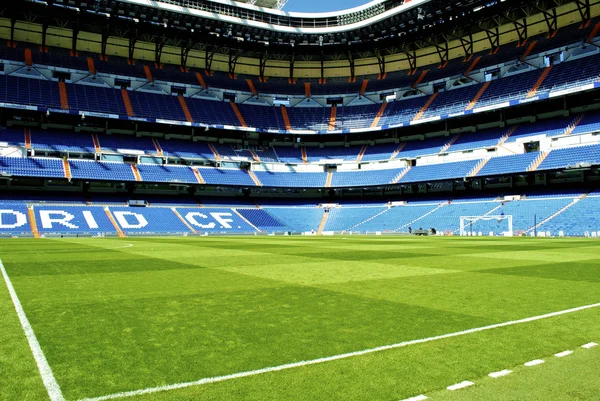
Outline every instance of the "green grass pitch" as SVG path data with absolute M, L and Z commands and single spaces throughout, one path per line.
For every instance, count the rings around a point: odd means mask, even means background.
M 8 239 L 0 241 L 0 257 L 65 399 L 71 401 L 186 382 L 305 361 L 419 339 L 600 303 L 600 242 L 590 239 L 353 237 L 208 237 L 194 238 L 58 239 Z M 294 400 L 401 400 L 423 394 L 434 400 L 600 400 L 600 346 L 584 350 L 581 345 L 600 341 L 600 308 L 596 307 L 558 316 L 316 364 L 211 383 L 117 399 L 137 400 L 242 400 L 271 401 Z M 4 281 L 0 284 L 0 400 L 45 400 L 49 397 Z M 468 379 L 475 385 L 452 392 L 445 387 Z M 493 380 L 487 374 L 508 368 L 513 374 Z M 547 363 L 525 368 L 524 362 L 543 358 Z M 570 349 L 575 353 L 560 359 L 553 354 Z

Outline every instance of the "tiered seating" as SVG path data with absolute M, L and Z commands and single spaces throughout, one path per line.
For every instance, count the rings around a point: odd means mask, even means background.
M 0 157 L 0 174 L 7 175 L 52 178 L 64 178 L 65 176 L 62 160 L 58 159 L 42 158 L 3 157 Z
M 436 137 L 425 140 L 419 141 L 407 141 L 405 146 L 402 149 L 396 158 L 398 159 L 411 158 L 415 158 L 419 156 L 434 154 L 440 153 L 441 149 L 450 141 L 450 137 Z
M 126 116 L 127 113 L 120 91 L 108 88 L 79 84 L 68 84 L 66 86 L 70 109 L 77 110 L 104 113 Z
M 214 160 L 215 156 L 206 142 L 198 142 L 178 140 L 161 140 L 160 143 L 162 149 L 165 156 L 169 156 L 184 159 L 209 159 Z
M 584 114 L 583 118 L 570 134 L 572 135 L 576 135 L 600 131 L 600 112 L 590 112 Z
M 586 146 L 581 146 L 563 149 L 552 150 L 538 168 L 540 170 L 562 168 L 566 168 L 569 166 L 575 166 L 576 164 L 583 163 L 598 164 L 600 161 L 600 145 L 590 145 Z
M 347 147 L 327 147 L 323 148 L 313 147 L 306 147 L 307 159 L 310 162 L 318 162 L 322 160 L 333 160 L 355 161 L 358 157 L 359 154 L 363 146 L 351 146 Z
M 256 175 L 263 185 L 269 187 L 311 188 L 324 188 L 326 185 L 327 173 L 308 172 L 298 173 L 277 173 L 261 171 L 255 171 Z
M 20 128 L 6 128 L 4 129 L 0 129 L 0 142 L 6 142 L 8 146 L 16 146 L 21 147 L 25 146 L 25 133 L 24 129 Z
M 271 216 L 279 221 L 284 223 L 289 231 L 298 232 L 309 232 L 312 230 L 317 230 L 323 215 L 323 210 L 315 207 L 270 207 L 265 209 Z
M 169 120 L 186 121 L 186 117 L 176 96 L 172 96 L 161 94 L 134 91 L 129 93 L 129 97 L 136 117 L 157 118 Z M 188 101 L 188 106 L 191 104 Z
M 247 220 L 256 227 L 263 231 L 280 231 L 284 230 L 286 226 L 276 219 L 266 211 L 263 209 L 258 209 L 237 209 L 238 214 L 239 213 Z
M 540 135 L 555 136 L 562 135 L 573 119 L 573 117 L 562 117 L 554 119 L 544 120 L 529 124 L 523 124 L 519 125 L 506 141 L 508 143 L 515 142 L 519 139 Z
M 403 176 L 399 182 L 403 183 L 424 181 L 433 180 L 440 180 L 454 178 L 461 178 L 466 177 L 469 172 L 475 167 L 479 160 L 474 160 L 470 161 L 465 161 L 446 163 L 431 165 L 417 166 L 412 168 Z
M 141 176 L 143 181 L 155 182 L 184 183 L 197 184 L 198 182 L 192 170 L 186 166 L 182 166 L 142 164 L 138 164 L 137 168 Z
M 392 143 L 390 144 L 383 144 L 368 146 L 362 158 L 362 161 L 370 161 L 389 160 L 392 156 L 395 151 L 399 148 L 399 144 Z
M 0 219 L 2 223 L 0 226 L 0 236 L 16 235 L 19 236 L 32 236 L 31 226 L 28 218 L 27 217 L 28 213 L 26 205 L 21 201 L 12 202 L 8 200 L 3 196 L 0 202 Z
M 29 105 L 52 108 L 61 109 L 61 102 L 59 90 L 57 82 L 53 82 L 41 79 L 14 77 L 8 77 L 4 75 L 0 75 L 0 101 L 5 102 L 23 105 Z
M 146 154 L 156 154 L 157 152 L 156 148 L 151 138 L 147 137 L 137 137 L 130 135 L 98 135 L 98 140 L 103 151 L 123 153 L 126 153 L 126 150 L 131 150 L 142 151 Z
M 230 169 L 210 168 L 200 167 L 199 170 L 206 183 L 216 185 L 228 185 L 255 186 L 255 184 L 252 180 L 247 172 L 239 169 Z
M 32 148 L 40 150 L 66 152 L 85 153 L 94 153 L 95 151 L 92 136 L 88 133 L 60 132 L 54 132 L 31 129 L 31 144 Z
M 71 159 L 69 162 L 72 177 L 76 179 L 92 179 L 109 180 L 136 181 L 130 165 L 117 162 L 102 162 L 87 160 L 79 160 Z
M 278 146 L 275 150 L 279 160 L 284 163 L 290 163 L 299 164 L 303 163 L 302 152 L 301 148 L 288 147 Z
M 328 219 L 325 227 L 325 231 L 335 231 L 337 232 L 347 230 L 371 218 L 377 214 L 382 212 L 387 209 L 384 207 L 344 207 L 340 208 L 335 208 L 330 210 Z
M 517 173 L 520 172 L 525 172 L 534 160 L 539 156 L 539 152 L 532 152 L 523 154 L 506 156 L 491 158 L 479 172 L 477 175 L 480 176 Z
M 449 147 L 447 151 L 450 152 L 467 150 L 481 148 L 494 147 L 498 144 L 500 139 L 509 129 L 502 127 L 504 128 L 496 128 L 474 133 L 462 133 L 455 142 Z
M 116 231 L 108 217 L 101 207 L 63 206 L 58 207 L 40 206 L 34 206 L 38 230 L 40 234 L 79 234 L 96 235 L 102 233 L 116 234 Z
M 370 170 L 347 172 L 337 172 L 332 175 L 332 187 L 343 187 L 362 186 L 383 185 L 391 183 L 393 180 L 403 169 L 390 169 L 386 170 Z

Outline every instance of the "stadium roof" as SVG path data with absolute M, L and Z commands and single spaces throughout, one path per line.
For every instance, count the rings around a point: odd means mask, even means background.
M 237 0 L 240 2 L 249 4 L 254 5 L 260 7 L 271 8 L 275 9 L 280 10 L 284 7 L 288 0 Z

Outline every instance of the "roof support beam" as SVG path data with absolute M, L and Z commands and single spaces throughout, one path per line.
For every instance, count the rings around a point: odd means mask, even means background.
M 556 8 L 549 10 L 543 9 L 538 6 L 536 7 L 543 15 L 547 25 L 548 29 L 548 33 L 547 37 L 550 38 L 555 36 L 558 30 L 558 22 Z
M 498 50 L 500 46 L 500 41 L 499 28 L 497 27 L 490 29 L 486 29 L 482 27 L 481 28 L 486 32 L 489 43 L 491 48 L 490 53 L 491 54 L 495 54 Z
M 229 56 L 228 68 L 230 76 L 233 77 L 235 76 L 235 72 L 237 65 L 238 60 L 241 55 L 242 55 L 243 51 L 239 50 L 230 53 Z
M 181 62 L 180 66 L 185 69 L 187 64 L 189 53 L 195 44 L 192 40 L 189 40 L 186 45 L 181 47 L 181 57 L 180 62 Z
M 416 73 L 417 69 L 417 57 L 416 52 L 413 47 L 413 49 L 407 47 L 403 47 L 403 51 L 406 56 L 409 63 L 409 75 Z
M 265 74 L 266 66 L 269 55 L 267 51 L 264 52 L 260 54 L 259 63 L 259 79 L 264 81 L 266 77 Z
M 350 72 L 350 81 L 348 82 L 354 82 L 356 78 L 355 73 L 355 61 L 354 59 L 351 51 L 347 51 L 347 56 L 349 64 Z M 323 79 L 323 66 L 322 68 L 322 72 L 321 74 Z
M 519 42 L 518 46 L 524 46 L 528 39 L 528 26 L 526 18 L 523 18 L 522 21 L 516 20 L 512 21 L 514 25 L 516 31 L 519 37 Z
M 47 18 L 44 18 L 42 26 L 42 42 L 41 47 L 42 45 L 42 51 L 46 51 L 47 35 L 48 23 Z
M 166 36 L 162 35 L 164 36 L 157 36 L 155 42 L 155 62 L 157 66 L 161 66 L 161 61 L 163 49 L 166 43 Z
M 134 56 L 135 48 L 137 41 L 137 31 L 130 31 L 129 39 L 128 52 L 129 60 L 132 61 L 134 60 Z
M 72 50 L 72 55 L 75 56 L 77 55 L 77 43 L 79 31 L 79 21 L 78 21 L 73 24 L 72 31 L 72 45 L 71 52 Z
M 207 47 L 205 51 L 205 67 L 206 73 L 210 75 L 212 71 L 212 63 L 217 49 L 214 45 L 213 47 Z
M 385 55 L 381 53 L 379 49 L 376 49 L 374 53 L 378 63 L 380 73 L 379 75 L 379 79 L 383 79 L 385 77 L 386 73 L 386 66 Z
M 101 59 L 105 59 L 107 55 L 106 54 L 107 44 L 109 37 L 110 29 L 109 25 L 103 29 L 101 40 Z
M 575 0 L 574 2 L 577 6 L 581 17 L 583 27 L 591 21 L 591 17 L 589 0 Z
M 295 82 L 294 75 L 294 69 L 296 58 L 296 54 L 294 53 L 292 53 L 289 66 L 289 81 L 290 83 L 294 83 Z

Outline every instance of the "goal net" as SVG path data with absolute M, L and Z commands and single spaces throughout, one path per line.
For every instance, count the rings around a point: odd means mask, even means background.
M 492 234 L 496 235 L 513 236 L 513 220 L 512 215 L 484 215 L 480 216 L 460 216 L 460 236 L 476 236 L 480 235 L 487 236 Z

